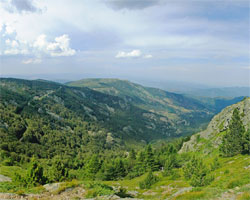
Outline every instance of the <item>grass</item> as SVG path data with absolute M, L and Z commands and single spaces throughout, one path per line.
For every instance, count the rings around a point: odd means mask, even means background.
M 74 179 L 72 181 L 68 182 L 63 182 L 62 185 L 61 183 L 59 187 L 55 192 L 54 190 L 53 194 L 59 194 L 70 188 L 74 188 L 82 184 L 82 182 Z
M 117 188 L 121 187 L 128 191 L 132 191 L 135 193 L 134 197 L 145 199 L 165 199 L 167 198 L 179 200 L 184 199 L 190 200 L 195 199 L 199 200 L 200 199 L 214 199 L 229 191 L 229 190 L 235 194 L 237 200 L 250 199 L 250 170 L 245 167 L 250 165 L 250 156 L 246 155 L 239 155 L 228 158 L 223 158 L 218 156 L 218 151 L 214 151 L 209 155 L 203 156 L 206 166 L 210 166 L 216 156 L 218 157 L 220 164 L 219 168 L 210 173 L 216 178 L 209 186 L 205 187 L 194 188 L 190 191 L 174 196 L 173 194 L 180 190 L 181 188 L 190 187 L 189 181 L 184 180 L 182 169 L 174 169 L 175 173 L 179 175 L 176 177 L 171 176 L 164 177 L 161 172 L 154 172 L 154 175 L 158 175 L 159 181 L 152 185 L 151 189 L 139 189 L 139 183 L 148 175 L 146 174 L 131 180 L 105 181 L 96 182 L 73 180 L 69 182 L 62 183 L 59 188 L 55 193 L 55 195 L 60 193 L 68 189 L 80 186 L 86 189 L 86 197 L 93 198 L 103 195 L 111 195 L 117 192 L 110 186 L 114 186 Z M 41 193 L 45 190 L 42 186 L 27 188 L 18 185 L 14 182 L 0 182 L 0 192 L 6 192 L 22 194 L 35 193 L 33 194 Z M 0 173 L 13 179 L 15 173 L 22 173 L 26 169 L 16 166 L 0 166 Z M 192 153 L 188 156 L 188 157 L 192 155 Z
M 204 199 L 205 195 L 205 192 L 203 191 L 192 191 L 194 192 L 189 192 L 179 195 L 178 196 L 173 199 L 175 200 L 195 200 Z
M 250 192 L 244 192 L 244 193 L 237 196 L 237 200 L 250 200 Z

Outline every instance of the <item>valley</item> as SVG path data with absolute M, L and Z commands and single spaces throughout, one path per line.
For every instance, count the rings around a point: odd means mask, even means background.
M 115 79 L 89 79 L 63 84 L 42 80 L 31 81 L 20 79 L 10 79 L 2 78 L 0 82 L 1 92 L 0 136 L 1 140 L 1 156 L 0 173 L 2 177 L 0 184 L 0 198 L 55 199 L 86 199 L 90 198 L 103 199 L 115 199 L 124 198 L 147 199 L 247 199 L 250 195 L 248 191 L 250 182 L 249 172 L 250 160 L 248 147 L 249 143 L 249 118 L 250 98 L 192 98 L 158 89 L 146 87 L 126 81 Z M 230 128 L 232 114 L 235 109 L 239 110 L 241 122 L 244 127 L 242 152 L 237 153 L 232 156 L 223 156 L 221 148 L 223 138 Z M 190 176 L 188 171 L 191 166 L 197 171 Z M 194 132 L 200 132 L 191 136 Z

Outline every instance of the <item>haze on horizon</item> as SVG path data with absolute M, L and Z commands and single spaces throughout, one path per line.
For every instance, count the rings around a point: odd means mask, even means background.
M 249 29 L 249 1 L 245 0 L 154 0 L 75 0 L 71 1 L 65 0 L 1 0 L 0 5 L 0 75 L 14 77 L 34 77 L 39 74 L 43 74 L 60 79 L 73 79 L 89 77 L 108 77 L 135 80 L 163 81 L 167 80 L 199 83 L 207 85 L 228 86 L 250 86 Z

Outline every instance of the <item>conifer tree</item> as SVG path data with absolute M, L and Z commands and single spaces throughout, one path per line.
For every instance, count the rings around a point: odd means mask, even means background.
M 163 175 L 167 176 L 171 174 L 172 170 L 176 165 L 176 155 L 174 154 L 172 154 L 168 156 L 165 162 Z
M 209 171 L 201 159 L 194 156 L 193 156 L 190 162 L 187 163 L 183 170 L 184 172 L 184 177 L 188 180 L 190 180 L 190 184 L 195 187 L 200 186 L 204 186 L 210 184 L 211 181 L 213 181 L 213 177 L 211 176 L 209 176 Z
M 139 187 L 142 189 L 149 189 L 152 185 L 158 181 L 158 177 L 154 176 L 151 170 L 150 170 L 147 176 L 143 181 L 139 182 Z
M 96 154 L 94 154 L 86 165 L 85 168 L 85 173 L 88 178 L 93 179 L 95 178 L 95 176 L 99 170 L 100 169 L 100 165 L 98 157 Z
M 47 179 L 46 178 L 43 173 L 43 168 L 36 162 L 34 158 L 32 158 L 31 164 L 27 172 L 27 174 L 24 181 L 25 181 L 27 185 L 31 185 L 34 186 L 40 184 L 45 184 Z
M 247 154 L 250 155 L 250 129 L 248 129 L 248 131 L 244 134 L 243 141 L 243 154 Z
M 221 151 L 223 156 L 228 157 L 229 157 L 242 153 L 243 149 L 243 137 L 245 130 L 245 129 L 242 122 L 240 118 L 239 110 L 237 108 L 235 109 L 234 109 L 232 117 L 229 125 L 229 129 L 222 139 L 222 143 L 220 147 L 220 151 Z
M 146 166 L 148 170 L 155 170 L 155 163 L 154 156 L 153 152 L 152 147 L 151 145 L 148 145 L 146 149 L 146 154 L 145 158 Z

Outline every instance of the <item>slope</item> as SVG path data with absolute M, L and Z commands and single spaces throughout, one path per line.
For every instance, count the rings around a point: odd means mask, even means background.
M 250 98 L 245 98 L 245 99 L 238 103 L 227 107 L 221 112 L 215 116 L 213 118 L 209 124 L 206 130 L 202 131 L 202 132 L 192 135 L 189 141 L 183 144 L 183 146 L 180 152 L 199 151 L 202 153 L 208 154 L 218 148 L 221 142 L 222 138 L 223 135 L 228 128 L 229 123 L 234 109 L 238 107 L 240 114 L 241 112 L 241 119 L 247 131 L 248 130 L 250 129 Z
M 71 82 L 67 83 L 67 85 L 81 87 L 88 87 L 97 91 L 104 93 L 113 95 L 118 96 L 138 107 L 147 110 L 151 112 L 162 116 L 166 119 L 175 127 L 177 127 L 177 133 L 184 135 L 185 134 L 194 132 L 199 130 L 198 128 L 203 127 L 200 125 L 206 125 L 214 114 L 218 113 L 222 109 L 231 104 L 239 101 L 243 98 L 241 97 L 233 99 L 222 99 L 200 98 L 196 99 L 179 94 L 177 94 L 154 88 L 146 87 L 128 81 L 116 79 L 84 79 L 79 81 Z
M 176 136 L 176 129 L 166 119 L 158 115 L 134 106 L 121 98 L 102 93 L 86 88 L 79 88 L 71 87 L 52 82 L 40 80 L 32 81 L 17 79 L 6 79 L 2 78 L 0 81 L 0 107 L 1 111 L 0 116 L 0 130 L 1 148 L 10 152 L 14 152 L 20 154 L 31 155 L 33 151 L 40 157 L 51 157 L 62 153 L 74 155 L 78 152 L 95 151 L 100 151 L 104 149 L 110 149 L 133 144 L 128 141 L 134 141 L 134 143 L 144 143 L 155 139 L 172 137 Z

